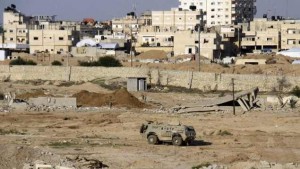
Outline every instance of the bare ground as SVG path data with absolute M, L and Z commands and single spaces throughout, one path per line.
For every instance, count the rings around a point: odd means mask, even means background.
M 221 164 L 233 169 L 250 168 L 261 161 L 266 161 L 280 163 L 300 163 L 300 115 L 298 109 L 286 111 L 282 110 L 274 112 L 266 110 L 259 110 L 233 116 L 231 112 L 221 112 L 186 114 L 175 114 L 163 112 L 155 112 L 159 106 L 151 109 L 105 109 L 92 112 L 34 112 L 16 111 L 8 113 L 0 113 L 0 128 L 2 132 L 0 139 L 0 168 L 21 168 L 25 161 L 32 160 L 39 160 L 39 156 L 34 155 L 28 148 L 36 148 L 52 153 L 61 157 L 73 157 L 78 155 L 101 160 L 111 168 L 190 168 L 205 162 Z M 192 146 L 177 147 L 170 145 L 148 145 L 146 139 L 139 135 L 139 126 L 146 120 L 155 120 L 163 122 L 179 121 L 183 124 L 193 125 L 197 133 L 197 139 Z M 50 93 L 54 91 L 58 94 L 73 94 L 82 90 L 81 86 L 88 91 L 87 86 L 98 92 L 109 92 L 91 83 L 68 87 L 58 87 L 51 85 L 36 86 L 20 84 L 1 84 L 3 88 L 9 86 L 17 91 L 29 91 L 35 88 L 42 88 Z M 201 96 L 197 94 L 164 93 L 147 93 L 147 100 L 154 105 L 162 104 L 165 108 L 170 108 L 176 103 L 186 102 L 192 100 L 196 100 Z M 16 131 L 6 134 L 2 131 Z M 142 94 L 133 93 L 137 98 Z M 53 160 L 59 157 L 53 155 Z M 219 134 L 226 130 L 225 134 Z M 20 146 L 24 151 L 20 152 Z M 13 158 L 17 160 L 8 160 Z

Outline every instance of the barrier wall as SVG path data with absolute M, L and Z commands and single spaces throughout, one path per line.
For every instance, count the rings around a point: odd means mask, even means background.
M 300 86 L 300 78 L 292 76 L 279 76 L 243 74 L 219 74 L 213 73 L 193 72 L 185 71 L 163 70 L 140 68 L 130 68 L 126 67 L 116 68 L 92 67 L 73 67 L 51 66 L 0 66 L 0 76 L 3 80 L 9 76 L 11 81 L 20 80 L 34 80 L 38 79 L 45 80 L 80 81 L 89 81 L 98 78 L 111 78 L 120 77 L 124 78 L 129 77 L 147 77 L 148 82 L 155 83 L 159 81 L 164 85 L 171 85 L 185 87 L 189 87 L 191 81 L 191 87 L 200 89 L 205 91 L 214 90 L 231 90 L 232 88 L 231 82 L 233 77 L 235 80 L 235 86 L 236 90 L 246 90 L 258 86 L 261 91 L 272 91 L 275 87 L 278 91 L 281 85 L 287 91 L 292 89 L 296 85 Z

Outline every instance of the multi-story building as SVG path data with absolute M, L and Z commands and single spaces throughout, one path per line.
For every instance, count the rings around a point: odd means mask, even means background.
M 250 25 L 248 29 L 244 29 L 243 32 L 243 36 L 241 40 L 241 46 L 243 51 L 246 52 L 259 52 L 264 49 L 272 50 L 274 51 L 278 51 L 280 47 L 279 45 L 280 39 L 280 37 L 281 21 L 269 21 L 265 18 L 261 19 L 255 19 L 254 21 L 250 22 Z
M 150 47 L 173 47 L 174 45 L 174 31 L 158 31 L 155 26 L 154 28 L 152 25 L 152 27 L 148 26 L 150 27 L 143 27 L 140 31 L 138 37 L 137 46 Z
M 255 4 L 256 0 L 179 0 L 180 2 L 179 10 L 188 11 L 194 10 L 198 11 L 201 10 L 206 14 L 204 18 L 204 22 L 205 22 L 207 27 L 209 27 L 217 25 L 224 25 L 235 24 L 243 22 L 248 22 L 252 20 L 253 20 L 254 16 L 256 13 L 256 8 Z
M 3 42 L 1 46 L 3 48 L 13 49 L 20 50 L 28 50 L 28 25 L 30 21 L 30 17 L 28 17 L 23 14 L 19 11 L 17 10 L 15 5 L 12 5 L 4 9 L 3 18 L 3 23 L 4 35 Z
M 197 32 L 191 31 L 179 31 L 174 34 L 174 55 L 196 54 L 198 53 L 199 49 L 199 35 Z M 221 50 L 221 39 L 217 32 L 202 32 L 200 38 L 200 52 L 201 56 L 203 56 L 211 60 L 213 60 L 217 58 L 220 54 Z
M 157 30 L 164 31 L 177 31 L 194 30 L 196 25 L 199 23 L 199 12 L 195 11 L 181 11 L 174 10 L 170 11 L 152 11 L 152 26 L 158 27 L 157 28 Z
M 269 20 L 266 18 L 262 18 L 260 19 L 256 19 L 250 23 L 249 29 L 243 29 L 243 36 L 241 40 L 241 47 L 244 52 L 252 52 L 271 51 L 278 52 L 276 51 L 290 49 L 294 47 L 300 47 L 300 20 L 287 20 L 277 19 Z
M 187 30 L 175 31 L 163 30 L 159 31 L 153 26 L 151 27 L 145 27 L 141 29 L 138 38 L 138 43 L 135 45 L 138 47 L 145 47 L 143 50 L 144 52 L 147 47 L 150 49 L 156 49 L 160 46 L 160 50 L 173 51 L 174 55 L 194 55 L 198 53 L 199 41 L 199 33 L 193 30 Z M 210 32 L 204 31 L 206 32 L 201 32 L 200 41 L 200 49 L 201 55 L 207 58 L 212 60 L 218 57 L 221 51 L 221 39 L 218 33 L 213 31 L 214 32 Z
M 300 20 L 286 20 L 288 21 L 284 21 L 281 26 L 281 43 L 280 43 L 282 51 L 283 50 L 290 49 L 296 47 L 300 48 Z
M 78 31 L 75 31 L 71 29 L 60 30 L 54 29 L 37 29 L 35 30 L 30 30 L 29 35 L 29 37 L 30 53 L 43 52 L 47 52 L 51 54 L 56 54 L 68 52 L 70 51 L 72 46 L 73 46 L 78 42 L 79 38 L 79 36 Z
M 125 35 L 130 37 L 132 35 L 136 35 L 141 26 L 145 25 L 145 19 L 141 19 L 136 16 L 134 12 L 129 12 L 126 17 L 122 18 L 120 18 L 112 19 L 112 30 L 115 35 Z
M 71 46 L 75 44 L 78 40 L 79 35 L 77 30 L 78 25 L 76 22 L 60 21 L 55 21 L 55 16 L 27 16 L 23 14 L 17 10 L 15 5 L 12 5 L 4 9 L 3 18 L 3 24 L 4 32 L 2 40 L 0 44 L 0 48 L 12 50 L 21 50 L 30 51 L 30 53 L 39 52 L 48 52 L 52 54 L 57 53 L 63 52 L 70 51 Z

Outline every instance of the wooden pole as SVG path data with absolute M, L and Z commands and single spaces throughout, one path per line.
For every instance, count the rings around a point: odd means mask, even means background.
M 234 78 L 232 78 L 232 87 L 233 101 L 233 115 L 236 115 L 235 108 L 235 100 L 236 102 L 235 97 L 235 88 L 234 84 L 235 86 L 234 82 Z

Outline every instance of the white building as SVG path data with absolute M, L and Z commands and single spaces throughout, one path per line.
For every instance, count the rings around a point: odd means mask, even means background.
M 256 8 L 255 4 L 256 0 L 178 0 L 180 1 L 179 10 L 197 10 L 197 11 L 201 10 L 206 14 L 204 18 L 204 19 L 206 23 L 207 27 L 209 27 L 217 25 L 224 25 L 235 24 L 243 22 L 248 22 L 253 20 L 254 16 L 256 13 Z

